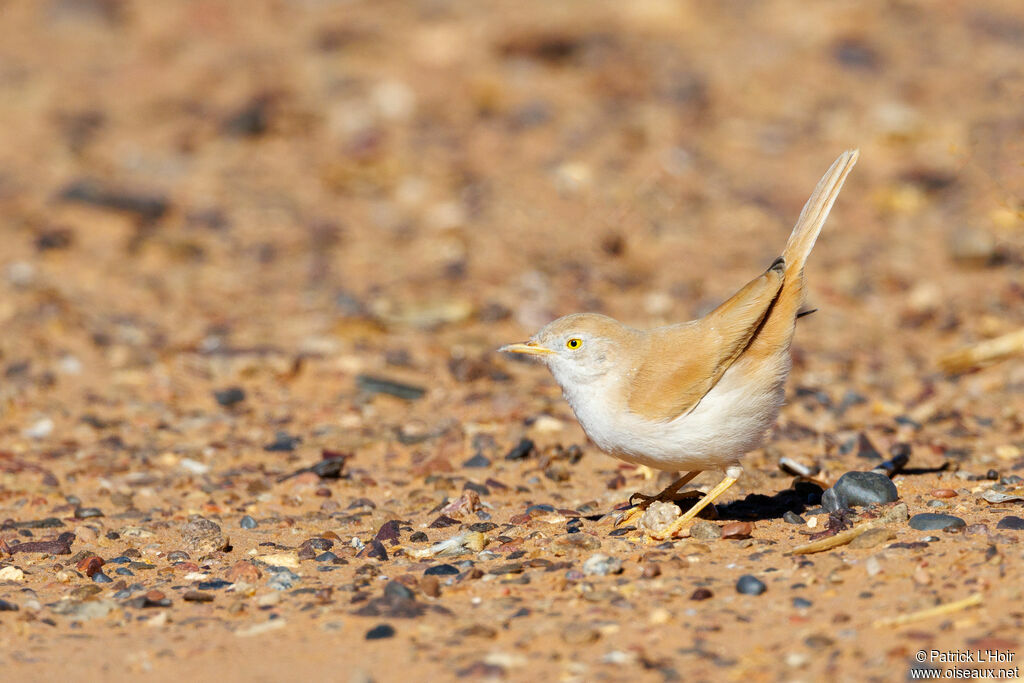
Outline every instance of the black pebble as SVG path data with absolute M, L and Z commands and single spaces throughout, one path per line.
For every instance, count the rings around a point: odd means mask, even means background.
M 244 529 L 253 529 L 258 527 L 258 523 L 252 516 L 246 515 L 239 521 L 239 526 Z
M 424 575 L 432 575 L 443 576 L 456 575 L 460 572 L 455 566 L 448 564 L 442 564 L 429 567 L 424 571 Z
M 13 603 L 0 599 L 0 612 L 5 611 L 19 611 L 19 606 Z
M 799 608 L 808 608 L 813 606 L 812 602 L 804 598 L 800 597 L 795 597 L 792 601 L 793 606 Z
M 754 576 L 748 574 L 740 577 L 736 584 L 736 591 L 742 594 L 753 595 L 760 595 L 766 591 L 766 585 Z
M 691 594 L 690 598 L 691 600 L 700 601 L 708 599 L 713 597 L 713 592 L 706 588 L 698 588 Z
M 463 462 L 463 466 L 469 468 L 483 468 L 491 465 L 491 461 L 481 453 L 478 453 L 469 459 Z
M 526 458 L 534 449 L 534 443 L 532 440 L 524 438 L 505 455 L 505 460 L 517 460 Z
M 367 632 L 365 638 L 365 639 L 369 640 L 384 639 L 393 637 L 396 633 L 394 628 L 388 624 L 380 624 Z
M 798 514 L 792 511 L 786 511 L 783 515 L 783 520 L 790 524 L 798 525 L 805 524 L 806 520 Z
M 315 561 L 320 562 L 332 562 L 338 558 L 333 552 L 327 551 L 315 557 Z
M 301 438 L 289 435 L 287 432 L 280 431 L 275 434 L 275 440 L 271 443 L 264 446 L 264 450 L 268 452 L 289 452 L 294 450 L 301 441 Z
M 966 527 L 966 522 L 961 518 L 951 515 L 935 513 L 920 513 L 910 518 L 909 525 L 913 529 L 921 531 L 928 531 L 952 529 L 961 529 Z
M 419 531 L 414 533 L 410 537 L 410 541 L 415 542 L 428 542 L 429 538 L 425 532 Z
M 825 491 L 822 496 L 822 505 L 827 511 L 832 512 L 857 506 L 865 506 L 873 504 L 893 502 L 897 500 L 899 496 L 897 489 L 887 475 L 876 472 L 851 471 L 842 475 L 832 488 Z
M 214 391 L 214 397 L 217 403 L 224 407 L 232 407 L 244 401 L 246 397 L 244 390 L 239 387 L 230 387 L 225 389 Z
M 996 527 L 998 529 L 1019 531 L 1024 530 L 1024 520 L 1023 518 L 1016 516 L 1009 515 L 1002 518 L 998 523 Z

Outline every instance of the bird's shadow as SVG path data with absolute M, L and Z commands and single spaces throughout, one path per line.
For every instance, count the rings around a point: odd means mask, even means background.
M 757 521 L 780 518 L 788 511 L 800 514 L 810 508 L 820 505 L 823 490 L 813 482 L 799 481 L 789 488 L 770 496 L 755 493 L 748 494 L 745 498 L 716 506 L 719 520 Z

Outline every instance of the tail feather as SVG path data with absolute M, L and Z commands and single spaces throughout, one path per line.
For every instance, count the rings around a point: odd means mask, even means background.
M 807 258 L 810 253 L 848 174 L 856 163 L 859 155 L 859 149 L 845 151 L 833 164 L 821 179 L 802 211 L 790 236 L 783 254 L 786 265 L 786 280 L 800 277 Z

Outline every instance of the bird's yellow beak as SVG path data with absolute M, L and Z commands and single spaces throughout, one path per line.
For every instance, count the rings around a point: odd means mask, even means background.
M 555 353 L 555 352 L 532 341 L 522 343 L 516 343 L 507 345 L 500 348 L 498 352 L 514 353 L 532 355 L 546 355 Z

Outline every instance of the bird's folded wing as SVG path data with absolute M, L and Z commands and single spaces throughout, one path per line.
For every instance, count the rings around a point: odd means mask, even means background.
M 771 307 L 783 283 L 785 263 L 779 258 L 769 270 L 751 282 L 705 317 L 689 323 L 652 330 L 645 341 L 644 361 L 636 370 L 627 389 L 628 409 L 650 420 L 671 420 L 693 409 L 748 346 Z

